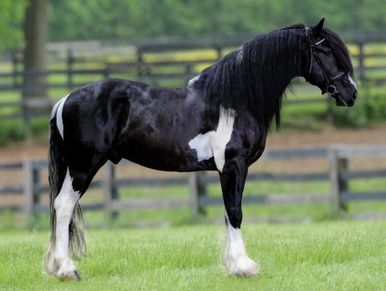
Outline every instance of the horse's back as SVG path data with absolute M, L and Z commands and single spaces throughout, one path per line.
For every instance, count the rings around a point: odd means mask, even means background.
M 125 124 L 130 108 L 130 99 L 141 94 L 140 92 L 146 90 L 147 86 L 143 84 L 124 80 L 114 79 L 108 79 L 83 86 L 75 90 L 68 95 L 63 102 L 61 112 L 57 112 L 53 117 L 57 118 L 57 124 L 62 124 L 62 135 L 68 156 L 76 157 L 80 157 L 80 155 L 89 156 L 96 154 L 108 156 L 110 150 L 112 146 L 116 141 Z
M 76 163 L 81 163 L 83 158 L 92 159 L 96 154 L 117 163 L 122 157 L 147 166 L 157 164 L 156 168 L 166 170 L 180 170 L 185 167 L 187 163 L 191 164 L 195 157 L 188 144 L 189 140 L 200 132 L 200 123 L 202 104 L 188 101 L 185 89 L 165 89 L 127 80 L 115 79 L 108 79 L 81 87 L 69 94 L 64 103 L 62 114 L 63 134 L 65 147 L 69 157 Z M 177 153 L 184 153 L 183 157 Z

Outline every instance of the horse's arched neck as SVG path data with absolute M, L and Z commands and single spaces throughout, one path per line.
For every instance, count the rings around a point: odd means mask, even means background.
M 217 110 L 221 106 L 239 111 L 249 111 L 256 119 L 259 124 L 269 128 L 272 119 L 276 116 L 276 121 L 280 123 L 280 109 L 282 96 L 293 78 L 304 75 L 305 67 L 305 34 L 298 29 L 283 29 L 260 36 L 244 44 L 240 48 L 226 56 L 215 64 L 203 71 L 200 75 L 189 82 L 188 87 L 196 92 L 210 108 Z
M 260 54 L 257 49 L 253 57 L 257 60 L 256 65 L 256 77 L 260 86 L 250 86 L 252 97 L 257 102 L 251 102 L 246 109 L 252 113 L 256 118 L 258 123 L 262 123 L 267 127 L 269 127 L 273 118 L 276 118 L 277 127 L 280 125 L 280 111 L 283 97 L 287 88 L 290 86 L 292 80 L 296 77 L 304 77 L 306 73 L 307 60 L 306 41 L 305 35 L 302 31 L 294 30 L 294 35 L 288 35 L 288 41 L 282 40 L 276 45 L 278 46 L 273 45 L 274 53 L 266 55 L 259 61 Z M 244 71 L 248 65 L 247 60 L 239 62 L 242 67 Z M 253 45 L 253 41 L 247 45 Z

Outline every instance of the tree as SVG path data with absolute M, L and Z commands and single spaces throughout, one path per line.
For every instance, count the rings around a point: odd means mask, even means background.
M 23 81 L 23 97 L 24 105 L 23 109 L 24 121 L 26 129 L 26 134 L 29 139 L 31 135 L 30 112 L 31 98 L 47 98 L 47 81 L 45 73 L 46 69 L 45 50 L 47 35 L 47 10 L 48 0 L 29 0 L 25 10 L 24 29 L 25 46 L 23 64 L 24 64 Z
M 23 14 L 25 8 L 26 0 L 20 0 L 16 1 L 14 0 L 1 0 L 0 3 L 0 51 L 7 49 L 11 49 L 16 47 L 22 44 L 23 42 L 22 26 Z
M 48 0 L 29 0 L 25 11 L 24 30 L 25 44 L 23 64 L 24 62 L 23 98 L 37 97 L 47 97 L 47 91 L 45 71 L 46 70 L 45 49 L 47 34 L 47 12 Z

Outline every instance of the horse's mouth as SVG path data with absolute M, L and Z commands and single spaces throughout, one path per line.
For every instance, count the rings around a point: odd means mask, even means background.
M 347 99 L 345 99 L 341 94 L 337 94 L 331 95 L 336 100 L 336 104 L 337 106 L 346 107 L 352 107 L 354 104 L 357 97 L 357 91 L 354 91 L 353 96 Z

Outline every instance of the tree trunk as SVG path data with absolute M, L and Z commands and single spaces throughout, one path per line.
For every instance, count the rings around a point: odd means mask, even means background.
M 45 54 L 45 47 L 47 35 L 47 12 L 48 0 L 29 0 L 25 13 L 24 32 L 26 45 L 24 52 L 24 72 L 23 95 L 23 100 L 27 102 L 27 98 L 32 98 L 34 97 L 43 98 L 47 97 L 47 81 L 44 73 L 46 69 Z

